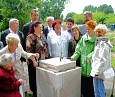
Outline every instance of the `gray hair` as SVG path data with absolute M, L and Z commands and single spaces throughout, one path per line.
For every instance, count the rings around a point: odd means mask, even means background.
M 52 16 L 50 16 L 46 18 L 46 21 L 51 20 L 55 21 L 54 20 L 54 17 Z
M 86 14 L 91 17 L 92 17 L 92 12 L 90 11 L 85 11 L 84 14 L 85 16 Z
M 9 27 L 12 23 L 17 22 L 19 23 L 19 20 L 15 18 L 11 18 L 9 21 Z
M 6 37 L 6 41 L 7 45 L 11 44 L 20 43 L 20 39 L 18 35 L 13 33 L 9 33 Z
M 6 54 L 4 54 L 0 56 L 0 65 L 1 67 L 7 65 L 8 65 L 8 64 L 12 59 L 12 55 L 8 53 Z
M 37 9 L 32 9 L 31 12 L 32 15 L 33 13 L 34 12 L 38 12 L 39 14 L 39 8 L 35 8 Z

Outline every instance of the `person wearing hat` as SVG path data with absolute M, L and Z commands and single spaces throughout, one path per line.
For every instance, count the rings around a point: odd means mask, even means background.
M 16 79 L 15 75 L 14 74 L 13 63 L 14 65 L 13 59 L 11 54 L 6 53 L 6 54 L 1 55 L 0 58 L 0 97 L 22 97 L 19 91 L 19 87 L 22 83 L 22 79 Z

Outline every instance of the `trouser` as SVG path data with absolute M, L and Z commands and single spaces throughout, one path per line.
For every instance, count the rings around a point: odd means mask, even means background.
M 94 95 L 93 82 L 93 77 L 89 76 L 91 77 L 82 76 L 81 79 L 81 93 L 82 97 L 96 97 Z
M 106 97 L 106 95 L 103 81 L 102 79 L 96 78 L 94 76 L 93 81 L 94 89 L 95 97 Z
M 34 97 L 38 97 L 34 95 L 38 94 L 37 93 L 36 79 L 36 67 L 33 66 L 33 64 L 28 64 L 28 69 L 29 77 L 29 81 L 30 89 L 33 93 Z

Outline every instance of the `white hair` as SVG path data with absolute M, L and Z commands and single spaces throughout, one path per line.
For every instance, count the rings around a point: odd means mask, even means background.
M 95 30 L 99 29 L 105 31 L 103 32 L 107 32 L 107 26 L 104 24 L 98 24 L 95 29 Z
M 46 18 L 46 21 L 51 20 L 55 21 L 54 20 L 54 17 L 50 16 Z
M 14 22 L 18 22 L 19 24 L 19 20 L 15 18 L 11 18 L 9 21 L 9 26 Z
M 12 55 L 8 53 L 1 55 L 0 58 L 0 66 L 4 66 L 9 64 L 8 63 L 12 60 Z

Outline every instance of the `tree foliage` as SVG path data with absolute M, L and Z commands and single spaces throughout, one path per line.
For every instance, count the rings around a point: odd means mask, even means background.
M 85 22 L 84 21 L 83 14 L 77 14 L 72 16 L 74 17 L 73 18 L 76 24 L 84 24 Z
M 83 12 L 86 11 L 90 11 L 94 13 L 95 12 L 102 12 L 106 14 L 113 13 L 114 13 L 114 11 L 111 5 L 103 4 L 104 5 L 99 5 L 101 6 L 97 7 L 90 5 L 84 7 Z
M 1 26 L 0 31 L 2 31 L 8 28 L 8 22 L 10 18 L 15 18 L 19 19 L 20 23 L 20 30 L 22 30 L 23 25 L 29 21 L 30 21 L 30 13 L 31 9 L 35 8 L 39 8 L 40 12 L 40 19 L 43 23 L 43 21 L 45 22 L 46 17 L 49 16 L 54 16 L 56 20 L 57 19 L 63 19 L 62 11 L 63 11 L 65 7 L 65 3 L 66 4 L 70 1 L 68 0 L 0 0 L 0 28 Z
M 67 18 L 72 17 L 77 14 L 73 12 L 69 13 L 66 15 L 66 17 L 64 21 L 66 21 Z
M 0 0 L 0 18 L 1 16 L 0 26 L 0 28 L 1 26 L 0 31 L 2 31 L 8 28 L 8 22 L 10 18 L 17 18 L 20 22 L 20 27 L 22 30 L 23 25 L 27 22 L 31 20 L 30 19 L 29 14 L 31 9 L 41 6 L 42 3 L 41 0 L 30 0 L 32 1 L 28 0 Z
M 114 13 L 114 11 L 111 5 L 103 4 L 104 5 L 100 5 L 97 9 L 98 12 L 104 12 L 105 14 Z
M 104 5 L 99 5 L 101 6 L 97 7 L 90 5 L 84 7 L 83 12 L 86 11 L 91 11 L 93 14 L 93 20 L 94 20 L 98 23 L 106 24 L 109 25 L 113 23 L 115 23 L 115 15 L 113 9 L 111 5 L 103 4 Z M 74 20 L 76 24 L 83 24 L 84 23 L 84 19 L 83 14 L 69 13 L 68 13 L 66 17 L 67 18 L 69 16 L 73 17 Z
M 93 19 L 98 23 L 105 24 L 106 16 L 106 14 L 102 12 L 97 12 L 93 14 Z
M 83 10 L 83 12 L 87 11 L 96 12 L 97 11 L 97 7 L 90 5 L 86 6 L 85 6 Z
M 55 19 L 63 19 L 62 11 L 63 11 L 65 7 L 65 3 L 66 4 L 70 1 L 68 0 L 42 0 L 42 8 L 40 10 L 40 16 L 43 21 L 45 21 L 45 20 L 47 16 L 54 16 Z
M 106 15 L 106 17 L 105 24 L 109 25 L 110 24 L 114 24 L 115 22 L 115 14 L 109 13 L 111 14 Z

